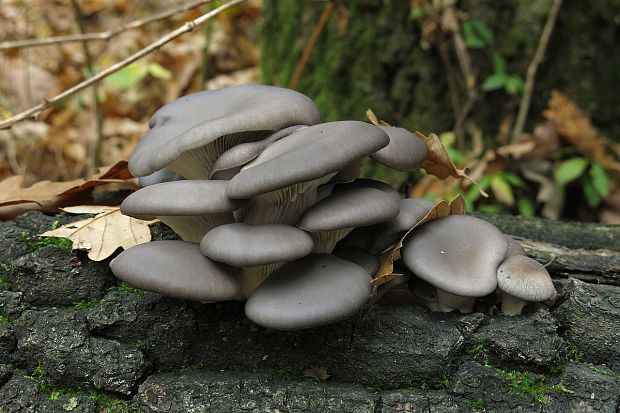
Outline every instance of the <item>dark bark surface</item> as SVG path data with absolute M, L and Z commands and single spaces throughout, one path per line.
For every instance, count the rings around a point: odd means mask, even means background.
M 559 297 L 554 306 L 529 306 L 525 315 L 513 317 L 483 314 L 436 314 L 416 306 L 376 305 L 364 320 L 353 319 L 322 327 L 296 332 L 278 332 L 256 326 L 244 317 L 242 303 L 201 304 L 175 300 L 121 286 L 111 276 L 106 265 L 89 263 L 85 256 L 50 246 L 34 251 L 20 243 L 46 229 L 55 218 L 31 212 L 17 221 L 0 223 L 0 250 L 3 254 L 0 276 L 0 412 L 225 412 L 229 411 L 334 412 L 596 411 L 615 412 L 620 406 L 620 288 L 613 285 L 596 285 L 573 279 L 556 278 Z M 504 231 L 536 243 L 549 244 L 548 235 L 562 225 L 551 222 L 492 217 Z M 586 253 L 601 250 L 599 241 L 608 231 L 598 225 L 580 229 L 594 235 L 590 244 L 575 244 L 570 236 L 554 245 Z M 304 369 L 324 367 L 331 376 L 323 383 L 304 376 Z M 154 228 L 156 238 L 172 236 L 164 227 Z M 539 231 L 524 230 L 535 223 Z M 556 261 L 567 275 L 572 271 Z

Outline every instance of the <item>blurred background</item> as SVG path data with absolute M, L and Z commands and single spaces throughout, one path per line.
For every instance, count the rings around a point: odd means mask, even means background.
M 387 181 L 411 196 L 438 200 L 464 193 L 469 210 L 620 224 L 620 100 L 618 91 L 620 83 L 620 1 L 585 2 L 574 0 L 509 0 L 498 2 L 479 0 L 247 0 L 69 99 L 37 117 L 0 131 L 0 180 L 20 174 L 28 185 L 41 180 L 64 181 L 91 175 L 96 167 L 127 159 L 147 128 L 150 115 L 164 104 L 186 93 L 243 83 L 259 82 L 298 89 L 317 102 L 326 121 L 349 119 L 365 120 L 368 107 L 389 124 L 438 135 L 459 168 L 469 168 L 469 173 L 491 196 L 485 199 L 468 182 L 449 178 L 443 182 L 420 171 L 408 174 L 399 173 L 370 161 L 364 165 L 363 175 Z M 0 0 L 0 120 L 30 108 L 119 61 L 226 1 L 116 0 Z M 32 46 L 20 44 L 17 40 L 103 32 L 102 38 Z

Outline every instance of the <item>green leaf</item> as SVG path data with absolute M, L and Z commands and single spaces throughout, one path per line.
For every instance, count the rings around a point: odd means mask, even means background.
M 584 179 L 583 184 L 583 192 L 587 203 L 590 208 L 595 208 L 599 206 L 603 199 L 594 185 L 592 180 L 588 179 Z
M 584 172 L 588 164 L 587 160 L 581 157 L 576 157 L 564 161 L 560 163 L 557 167 L 554 172 L 554 179 L 557 184 L 563 186 L 573 181 L 581 176 Z
M 504 59 L 499 53 L 495 52 L 494 52 L 492 56 L 493 60 L 493 65 L 495 74 L 496 73 L 506 73 L 506 64 Z
M 494 73 L 485 80 L 481 87 L 483 91 L 491 91 L 503 88 L 507 79 L 506 73 Z
M 522 79 L 519 77 L 515 75 L 511 75 L 507 77 L 506 82 L 504 86 L 506 92 L 512 95 L 523 92 L 524 88 L 524 84 Z
M 486 205 L 481 205 L 478 209 L 480 212 L 484 213 L 495 214 L 500 213 L 502 209 L 499 205 L 493 204 L 490 204 Z
M 106 78 L 106 83 L 116 90 L 125 90 L 138 84 L 147 74 L 148 70 L 146 66 L 137 63 L 133 63 L 128 66 L 114 73 Z
M 605 170 L 601 165 L 597 163 L 593 163 L 591 167 L 589 172 L 591 179 L 592 184 L 601 198 L 606 198 L 609 194 L 609 184 L 610 178 L 608 174 Z
M 507 172 L 502 172 L 501 174 L 505 180 L 509 182 L 511 185 L 516 187 L 523 188 L 525 187 L 525 182 L 517 175 L 513 173 Z
M 514 196 L 511 185 L 505 180 L 501 174 L 496 174 L 491 177 L 490 185 L 493 192 L 498 201 L 501 203 L 511 206 L 514 204 Z
M 150 75 L 158 79 L 167 80 L 171 79 L 172 75 L 170 71 L 163 67 L 159 64 L 155 62 L 151 63 L 147 65 L 147 70 Z
M 491 176 L 487 175 L 485 175 L 480 179 L 479 186 L 484 190 L 488 189 L 490 184 Z
M 533 204 L 528 198 L 524 197 L 519 197 L 517 200 L 517 206 L 519 211 L 519 215 L 528 217 L 530 216 L 534 216 L 535 212 L 535 209 Z
M 492 44 L 493 42 L 493 34 L 490 28 L 484 22 L 477 20 L 467 20 L 462 24 L 463 32 L 463 36 L 467 47 L 474 48 L 483 48 Z

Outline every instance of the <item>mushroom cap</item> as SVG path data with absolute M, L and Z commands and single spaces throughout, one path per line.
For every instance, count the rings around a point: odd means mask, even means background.
M 251 225 L 240 223 L 232 223 L 215 227 L 204 236 L 200 244 L 200 248 L 203 254 L 216 261 L 220 261 L 238 267 L 255 266 L 289 261 L 303 257 L 311 253 L 314 246 L 312 237 L 307 233 L 295 227 L 281 224 Z
M 116 277 L 135 287 L 175 298 L 202 301 L 224 301 L 238 298 L 240 294 L 240 287 L 237 278 L 237 270 L 225 264 L 214 262 L 202 255 L 197 244 L 174 240 L 167 240 L 140 244 L 126 250 L 111 261 L 110 268 Z
M 372 225 L 376 223 L 385 221 L 397 215 L 399 211 L 399 203 L 391 196 L 382 190 L 366 187 L 349 188 L 335 192 L 311 207 L 304 213 L 297 224 L 298 227 L 307 231 L 326 231 Z
M 129 195 L 121 204 L 121 212 L 126 215 L 133 216 L 192 216 L 233 211 L 243 206 L 247 201 L 242 200 L 231 200 L 226 195 L 226 188 L 228 181 L 204 180 L 180 180 L 151 185 L 140 189 Z
M 505 235 L 506 238 L 508 242 L 508 249 L 506 255 L 506 257 L 514 256 L 519 255 L 527 255 L 524 249 L 520 243 L 509 235 Z
M 206 145 L 223 136 L 244 132 L 278 130 L 291 125 L 302 124 L 314 124 L 320 121 L 320 111 L 309 98 L 296 91 L 272 86 L 251 84 L 234 86 L 217 90 L 204 91 L 184 96 L 162 107 L 154 114 L 149 123 L 151 129 L 139 142 L 129 161 L 129 170 L 136 176 L 148 175 L 175 161 L 184 152 Z
M 427 156 L 428 150 L 425 143 L 412 133 L 403 128 L 388 126 L 377 126 L 385 132 L 386 132 L 390 139 L 390 144 L 371 155 L 373 159 L 394 169 L 402 171 L 410 171 L 420 166 Z
M 231 179 L 227 193 L 232 199 L 244 199 L 284 188 L 291 185 L 316 179 L 337 171 L 359 158 L 374 152 L 389 143 L 389 138 L 383 131 L 367 123 L 356 121 L 341 121 L 314 125 L 300 130 L 272 144 L 250 163 L 245 165 L 240 172 Z
M 165 168 L 156 171 L 149 175 L 140 177 L 138 180 L 141 187 L 144 187 L 160 183 L 172 181 L 183 180 L 184 178 L 178 174 L 172 171 Z
M 359 178 L 349 182 L 345 183 L 341 183 L 335 186 L 336 191 L 360 187 L 372 188 L 380 190 L 388 194 L 392 197 L 397 201 L 400 202 L 402 198 L 399 192 L 395 188 L 388 184 L 384 182 L 372 179 L 366 178 Z
M 493 225 L 481 219 L 465 215 L 453 215 L 429 222 L 415 230 L 407 237 L 401 250 L 401 255 L 405 264 L 413 273 L 438 288 L 453 294 L 471 297 L 480 297 L 492 293 L 497 285 L 496 271 L 506 254 L 508 244 L 502 232 Z
M 525 301 L 544 301 L 552 297 L 555 293 L 555 289 L 551 278 L 545 267 L 537 261 L 529 257 L 522 255 L 508 256 L 499 266 L 497 270 L 497 278 L 498 286 L 502 291 Z
M 333 251 L 333 254 L 348 261 L 352 262 L 364 268 L 372 278 L 375 276 L 380 267 L 380 263 L 379 258 L 358 247 L 352 246 L 350 247 L 340 248 Z
M 301 259 L 287 263 L 272 274 L 262 283 L 248 300 L 245 307 L 246 316 L 255 323 L 270 328 L 280 330 L 292 330 L 312 327 L 329 323 L 348 317 L 360 309 L 368 299 L 372 290 L 368 274 L 365 269 L 351 262 L 329 254 L 313 254 Z
M 219 157 L 213 165 L 210 179 L 230 179 L 240 171 L 241 167 L 254 159 L 268 146 L 274 142 L 283 138 L 293 133 L 302 128 L 307 127 L 304 125 L 293 125 L 275 132 L 264 139 L 258 141 L 242 143 L 234 146 L 223 153 Z

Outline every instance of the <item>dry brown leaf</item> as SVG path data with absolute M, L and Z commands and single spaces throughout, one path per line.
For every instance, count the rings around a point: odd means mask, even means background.
M 120 182 L 131 177 L 131 175 L 128 170 L 126 161 L 120 161 L 111 166 L 101 168 L 98 174 L 87 180 L 82 179 L 65 182 L 40 181 L 27 188 L 22 187 L 23 176 L 15 176 L 0 182 L 0 206 L 29 202 L 43 203 L 55 200 L 59 197 L 80 193 L 100 185 L 115 182 Z
M 45 232 L 41 236 L 70 238 L 73 243 L 73 249 L 88 251 L 88 257 L 94 261 L 101 261 L 109 257 L 120 247 L 124 249 L 152 240 L 148 222 L 123 215 L 118 207 L 86 206 L 80 206 L 62 209 L 70 213 L 97 213 L 95 217 L 67 224 L 59 228 Z
M 323 367 L 320 367 L 312 366 L 308 369 L 304 370 L 304 375 L 305 377 L 309 377 L 321 382 L 327 380 L 327 379 L 332 376 L 327 372 L 327 368 Z

